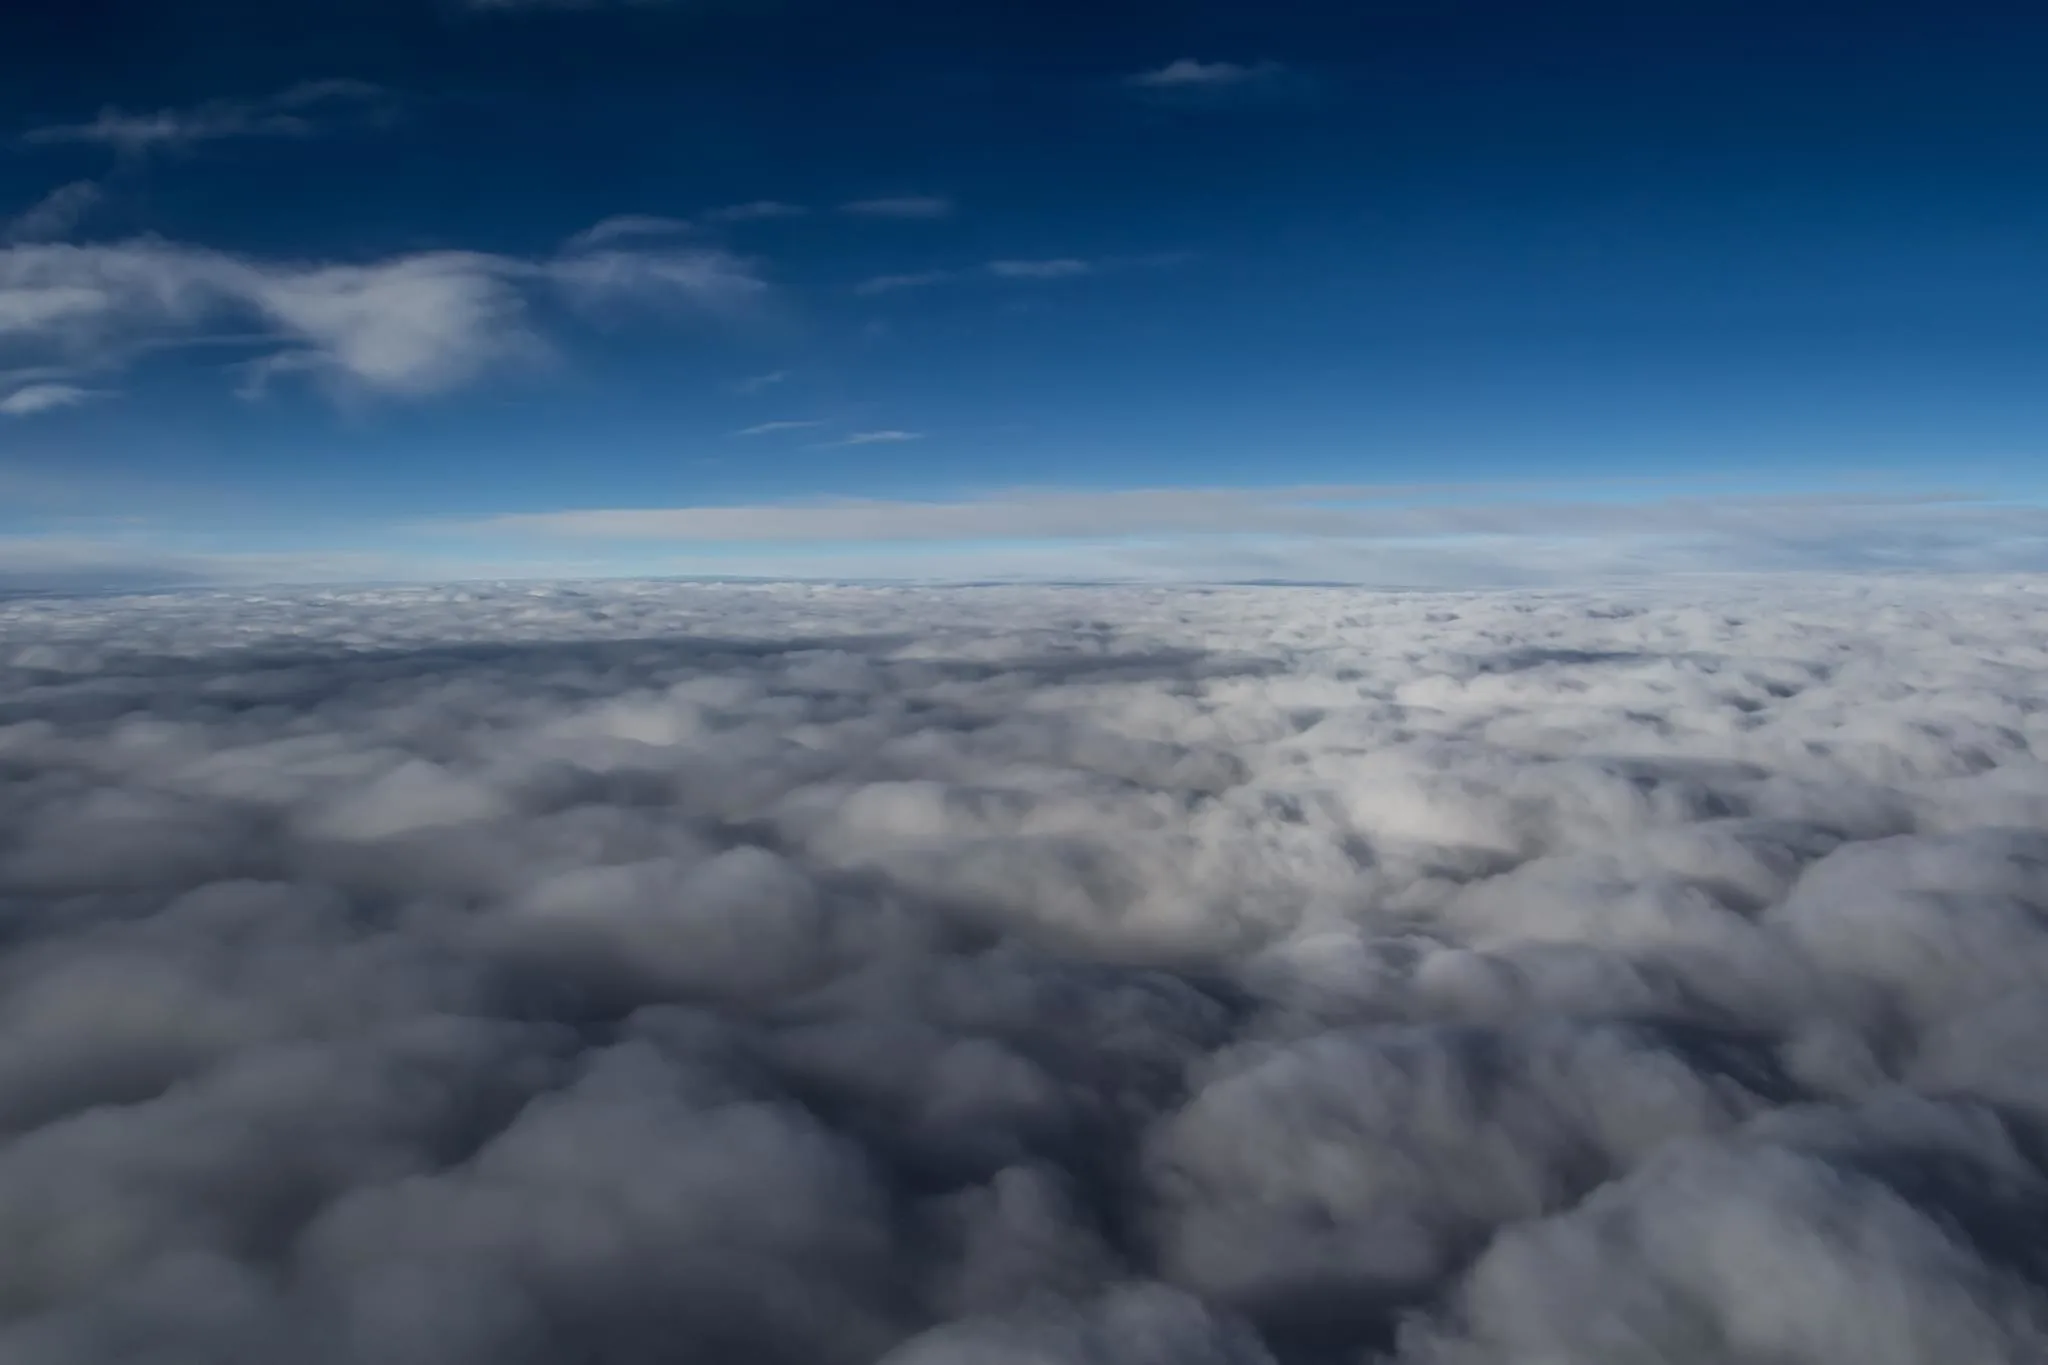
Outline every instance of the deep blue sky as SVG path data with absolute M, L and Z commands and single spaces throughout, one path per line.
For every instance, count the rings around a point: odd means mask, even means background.
M 733 570 L 1101 572 L 1314 574 L 1402 579 L 1393 530 L 1320 531 L 1308 549 L 1271 503 L 1350 503 L 1363 494 L 1270 493 L 1197 517 L 1087 499 L 1102 490 L 1455 484 L 1454 499 L 1523 506 L 1513 537 L 1573 531 L 1589 503 L 1702 496 L 1747 529 L 1680 565 L 2033 564 L 2041 527 L 2007 508 L 1992 531 L 1945 504 L 1932 532 L 1915 501 L 1838 522 L 1741 502 L 1797 490 L 1845 499 L 1941 491 L 2031 504 L 2048 457 L 2048 16 L 2016 3 L 1302 3 L 737 0 L 482 6 L 462 0 L 28 0 L 9 7 L 0 59 L 0 413 L 0 565 L 242 565 L 235 572 Z M 838 496 L 879 500 L 879 510 L 786 533 L 773 508 Z M 549 513 L 738 507 L 728 522 L 588 523 Z M 995 508 L 1028 486 L 1067 498 L 1006 528 Z M 566 241 L 620 214 L 679 220 L 613 229 L 581 247 Z M 973 511 L 956 524 L 896 511 L 935 499 Z M 718 210 L 766 201 L 805 211 L 736 221 Z M 1660 501 L 1646 520 L 1683 532 L 1692 515 Z

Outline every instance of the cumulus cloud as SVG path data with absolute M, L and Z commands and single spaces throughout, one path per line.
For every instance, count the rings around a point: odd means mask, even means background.
M 333 79 L 302 83 L 267 97 L 249 100 L 214 100 L 187 107 L 132 114 L 110 106 L 86 123 L 43 126 L 21 136 L 27 145 L 88 144 L 102 146 L 127 156 L 186 149 L 208 142 L 257 138 L 303 137 L 342 126 L 361 126 L 389 120 L 395 105 L 391 95 L 379 87 L 357 80 Z
M 548 348 L 528 309 L 530 296 L 542 289 L 589 308 L 670 304 L 729 314 L 766 289 L 747 263 L 721 249 L 689 245 L 639 250 L 583 243 L 558 256 L 536 260 L 465 251 L 430 251 L 361 265 L 265 261 L 148 238 L 105 245 L 32 244 L 0 249 L 0 347 L 75 363 L 109 364 L 138 343 L 222 327 L 263 327 L 276 345 L 250 367 L 250 384 L 259 388 L 273 374 L 301 372 L 372 392 L 417 396 L 446 390 L 496 367 L 542 355 Z
M 681 1359 L 912 1365 L 1088 1360 L 1106 1365 L 1506 1365 L 1532 1361 L 1859 1365 L 2036 1361 L 2048 1347 L 2048 1103 L 2037 1046 L 2048 1012 L 2048 664 L 2040 577 L 1856 577 L 1534 592 L 613 584 L 208 592 L 0 600 L 0 1232 L 0 1357 L 27 1365 L 310 1359 L 329 1365 L 643 1365 Z

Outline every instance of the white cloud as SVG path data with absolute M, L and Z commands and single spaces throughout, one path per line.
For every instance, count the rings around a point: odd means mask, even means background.
M 39 127 L 22 136 L 29 145 L 96 144 L 130 155 L 191 147 L 205 142 L 270 137 L 304 137 L 345 123 L 370 124 L 388 120 L 395 106 L 391 96 L 379 87 L 360 81 L 335 79 L 302 83 L 268 97 L 252 100 L 213 100 L 194 106 L 131 114 L 109 106 L 88 123 Z
M 682 305 L 692 310 L 735 316 L 762 297 L 768 288 L 749 263 L 720 248 L 693 247 L 658 251 L 598 250 L 568 255 L 540 266 L 540 272 L 578 301 L 602 307 Z
M 1287 68 L 1271 61 L 1243 64 L 1225 61 L 1207 62 L 1184 57 L 1162 67 L 1139 73 L 1127 78 L 1127 84 L 1136 89 L 1155 92 L 1199 92 L 1232 91 L 1272 84 L 1288 76 Z
M 1093 273 L 1094 267 L 1090 262 L 1072 258 L 1056 258 L 1039 260 L 999 260 L 990 262 L 987 268 L 989 273 L 999 278 L 1029 280 L 1053 280 L 1077 277 Z
M 789 370 L 777 370 L 745 378 L 735 385 L 735 390 L 744 396 L 759 396 L 784 383 L 792 376 Z
M 869 297 L 927 287 L 960 278 L 957 271 L 928 271 L 876 276 L 859 282 L 852 287 L 856 295 Z
M 0 415 L 11 417 L 26 417 L 81 404 L 100 396 L 99 392 L 72 384 L 53 382 L 26 384 L 0 397 Z
M 815 429 L 827 424 L 822 420 L 778 420 L 760 423 L 737 431 L 732 434 L 738 437 L 751 437 L 796 431 Z
M 952 215 L 956 208 L 952 199 L 943 196 L 911 195 L 867 199 L 849 202 L 839 206 L 842 213 L 860 217 L 911 220 L 944 218 Z
M 1036 259 L 1010 258 L 993 260 L 973 270 L 937 270 L 876 276 L 856 283 L 851 289 L 856 295 L 871 297 L 979 278 L 986 278 L 1010 282 L 1042 282 L 1079 278 L 1122 268 L 1179 264 L 1186 258 L 1175 255 L 1090 260 L 1068 257 Z
M 689 220 L 653 215 L 629 214 L 610 217 L 572 236 L 565 245 L 568 250 L 583 250 L 635 238 L 686 235 L 696 230 Z
M 360 266 L 267 262 L 149 239 L 106 245 L 20 245 L 0 250 L 0 343 L 74 361 L 105 360 L 145 339 L 255 322 L 281 343 L 254 364 L 254 387 L 273 374 L 306 371 L 369 391 L 418 396 L 456 386 L 496 367 L 544 354 L 548 346 L 529 317 L 527 295 L 544 286 L 587 308 L 673 304 L 726 315 L 742 308 L 766 288 L 743 261 L 715 248 L 580 250 L 540 261 L 460 251 L 425 252 Z
M 25 242 L 59 239 L 69 236 L 87 215 L 104 200 L 104 192 L 96 182 L 80 179 L 58 187 L 0 228 L 0 238 L 10 241 Z
M 701 215 L 704 221 L 729 224 L 784 219 L 805 216 L 809 211 L 801 206 L 773 200 L 760 200 L 712 209 Z
M 844 438 L 827 444 L 831 446 L 857 446 L 904 443 L 924 439 L 924 433 L 893 429 L 854 432 Z
M 1251 63 L 1211 62 L 1185 58 L 1125 78 L 1121 86 L 1130 96 L 1154 105 L 1192 109 L 1294 104 L 1316 98 L 1323 87 L 1317 79 L 1304 72 L 1271 60 Z
M 2036 1361 L 2048 1340 L 2048 1289 L 2037 1266 L 2048 983 L 2046 579 L 1877 576 L 1508 593 L 530 583 L 0 600 L 0 1079 L 1 1357 L 89 1365 L 133 1358 L 480 1365 L 685 1359 L 909 1365 L 1035 1360 L 1127 1365 L 1497 1365 L 1528 1361 L 1871 1365 Z

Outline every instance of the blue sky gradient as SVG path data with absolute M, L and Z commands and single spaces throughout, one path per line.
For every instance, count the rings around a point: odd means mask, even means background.
M 1331 578 L 1452 583 L 1694 568 L 2048 568 L 2041 503 L 2048 360 L 2048 19 L 2009 5 L 1342 3 L 865 4 L 794 0 L 549 4 L 444 0 L 96 0 L 11 15 L 0 86 L 0 577 L 15 583 L 585 573 Z M 1374 497 L 1407 519 L 1304 529 L 1269 511 L 1410 485 Z M 731 508 L 625 536 L 560 513 Z M 763 509 L 849 501 L 793 539 L 755 533 Z M 1199 527 L 1154 514 L 1184 489 L 1226 490 Z M 1594 525 L 1557 505 L 1640 505 L 1638 525 Z M 1515 512 L 1446 529 L 1431 502 Z M 906 538 L 901 509 L 967 508 Z

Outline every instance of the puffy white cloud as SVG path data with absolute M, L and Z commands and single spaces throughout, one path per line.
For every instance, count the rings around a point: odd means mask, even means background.
M 95 1365 L 136 1359 L 649 1365 L 656 1361 L 1217 1363 L 1910 1365 L 1930 1359 L 2030 1363 L 2048 1349 L 2047 1170 L 2038 1036 L 2048 1013 L 2048 662 L 2040 578 L 1859 578 L 1675 583 L 1596 591 L 1377 593 L 1349 589 L 555 585 L 179 593 L 0 600 L 0 1128 L 0 1356 L 29 1365 Z

